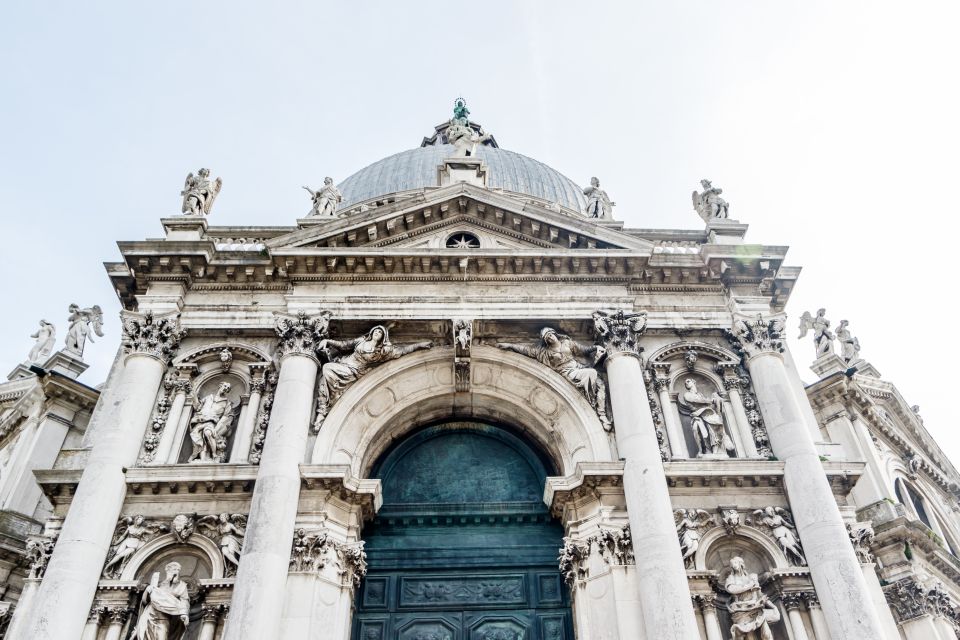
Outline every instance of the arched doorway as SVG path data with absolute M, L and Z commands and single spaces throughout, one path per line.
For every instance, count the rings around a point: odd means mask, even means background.
M 569 640 L 573 638 L 568 595 L 557 567 L 558 550 L 562 545 L 563 528 L 552 520 L 542 498 L 545 477 L 554 470 L 524 441 L 502 428 L 476 422 L 451 422 L 421 429 L 389 450 L 376 465 L 372 475 L 382 480 L 383 505 L 374 521 L 364 531 L 369 569 L 358 593 L 353 632 L 353 640 Z

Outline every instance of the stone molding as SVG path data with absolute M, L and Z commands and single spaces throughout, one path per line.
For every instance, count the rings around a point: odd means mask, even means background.
M 142 354 L 152 356 L 168 366 L 176 354 L 181 341 L 186 336 L 186 330 L 180 326 L 180 313 L 174 313 L 163 316 L 155 316 L 151 310 L 142 314 L 131 312 L 122 312 L 122 319 L 124 348 L 128 354 Z

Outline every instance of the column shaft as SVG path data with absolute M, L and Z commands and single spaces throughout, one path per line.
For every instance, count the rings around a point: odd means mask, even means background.
M 633 539 L 636 543 L 636 565 L 646 638 L 688 640 L 699 635 L 674 522 L 672 507 L 639 361 L 632 353 L 610 354 L 606 364 L 619 454 L 625 463 L 623 483 Z
M 722 630 L 714 607 L 703 607 L 702 610 L 707 638 L 707 640 L 723 640 Z
M 851 544 L 835 499 L 811 437 L 812 430 L 806 426 L 802 412 L 798 404 L 783 359 L 773 351 L 762 351 L 749 358 L 748 365 L 774 454 L 785 464 L 784 483 L 815 587 L 832 634 L 846 640 L 871 640 L 883 637 L 879 620 L 871 602 L 867 587 Z
M 758 453 L 754 439 L 752 429 L 746 414 L 741 393 L 734 385 L 728 389 L 728 394 L 733 412 L 734 420 L 737 428 L 741 434 L 744 447 L 744 455 L 747 457 L 758 457 Z
M 816 640 L 831 640 L 831 637 L 827 628 L 826 621 L 820 606 L 808 606 L 808 610 L 810 613 L 811 620 Z
M 154 455 L 153 464 L 167 464 L 176 438 L 177 429 L 184 407 L 187 395 L 185 389 L 178 389 L 175 394 L 156 450 Z
M 299 465 L 305 452 L 317 373 L 317 361 L 308 355 L 294 353 L 284 357 L 281 364 L 275 396 L 251 506 L 246 534 L 231 605 L 232 617 L 225 634 L 225 640 L 241 640 L 245 638 L 273 638 L 278 636 L 300 489 Z
M 251 391 L 249 401 L 246 408 L 246 412 L 239 424 L 230 458 L 230 462 L 247 462 L 248 460 L 254 430 L 259 414 L 261 399 L 261 391 L 255 386 Z
M 792 607 L 787 612 L 793 634 L 793 640 L 809 640 L 808 634 L 806 633 L 806 629 L 803 623 L 801 612 L 798 608 Z
M 689 454 L 683 434 L 682 427 L 679 421 L 666 384 L 663 384 L 658 392 L 661 406 L 661 410 L 668 436 L 671 454 L 675 458 L 690 458 Z

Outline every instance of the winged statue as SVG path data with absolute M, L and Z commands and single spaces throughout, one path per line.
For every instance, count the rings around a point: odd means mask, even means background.
M 679 509 L 674 512 L 674 518 L 685 565 L 689 567 L 693 564 L 695 554 L 698 550 L 703 529 L 712 522 L 712 517 L 708 512 L 702 509 Z
M 805 337 L 809 331 L 813 330 L 813 337 L 817 358 L 829 353 L 833 353 L 833 342 L 835 338 L 834 334 L 830 330 L 830 321 L 825 318 L 825 309 L 822 308 L 817 311 L 816 317 L 812 316 L 809 311 L 805 311 L 800 318 L 800 331 L 799 338 L 801 339 Z
M 720 195 L 723 189 L 713 186 L 710 180 L 702 179 L 700 182 L 703 189 L 702 193 L 693 190 L 692 197 L 693 207 L 704 221 L 708 222 L 713 219 L 723 219 L 728 218 L 729 212 L 729 205 Z
M 214 202 L 222 187 L 222 179 L 218 177 L 211 181 L 209 169 L 200 168 L 196 176 L 191 172 L 186 177 L 183 190 L 180 192 L 183 197 L 182 214 L 200 216 L 209 214 Z
M 233 514 L 223 513 L 218 515 L 209 515 L 201 517 L 197 522 L 197 527 L 203 530 L 207 536 L 218 541 L 225 563 L 226 575 L 234 575 L 240 561 L 243 539 L 246 532 L 247 516 L 240 514 Z
M 81 357 L 88 337 L 92 343 L 91 331 L 100 337 L 104 336 L 103 329 L 103 314 L 101 308 L 97 305 L 87 308 L 82 308 L 76 304 L 71 304 L 69 308 L 68 327 L 65 339 L 65 350 Z
M 111 544 L 109 559 L 103 569 L 103 576 L 107 578 L 118 578 L 126 565 L 134 554 L 159 532 L 168 530 L 167 525 L 148 521 L 141 515 L 123 517 L 117 525 Z

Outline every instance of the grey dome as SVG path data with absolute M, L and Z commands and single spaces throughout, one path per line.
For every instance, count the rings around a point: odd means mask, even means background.
M 380 160 L 356 172 L 337 185 L 343 196 L 339 210 L 377 197 L 400 192 L 437 186 L 437 167 L 443 164 L 444 159 L 454 155 L 454 145 L 443 144 L 426 146 L 401 152 Z M 586 199 L 580 187 L 571 180 L 549 166 L 521 154 L 490 146 L 477 146 L 477 156 L 483 159 L 488 168 L 488 187 L 531 196 L 581 212 L 585 211 Z

